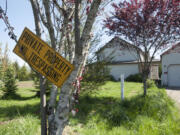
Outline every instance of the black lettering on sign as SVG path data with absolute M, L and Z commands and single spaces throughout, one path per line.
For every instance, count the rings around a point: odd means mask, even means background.
M 33 51 L 28 59 L 29 59 L 29 60 L 30 62 L 34 54 Z
M 40 42 L 36 41 L 32 44 L 31 48 L 32 47 L 39 55 L 40 53 L 41 49 L 42 51 L 43 46 Z
M 44 59 L 45 57 L 47 61 L 51 64 L 54 62 L 52 62 L 53 54 L 49 49 L 45 54 L 44 57 Z
M 55 64 L 54 62 L 55 66 L 56 70 L 57 68 L 57 66 L 60 62 L 61 61 L 59 57 L 56 57 Z
M 58 82 L 61 76 L 58 72 L 55 71 L 52 67 L 45 63 L 46 62 L 42 60 L 39 56 L 32 52 L 32 53 L 29 58 L 30 63 L 37 68 L 42 71 L 45 75 L 46 76 L 50 78 L 56 82 Z
M 22 40 L 21 38 L 22 42 L 24 39 L 24 42 L 27 38 L 28 40 L 28 35 L 29 35 L 26 31 L 22 36 Z
M 62 73 L 62 68 L 66 65 L 62 60 L 62 62 L 58 68 L 60 72 L 61 71 Z
M 54 64 L 56 59 L 56 53 L 50 52 L 49 55 L 48 59 L 46 60 L 48 60 L 50 64 Z
M 37 58 L 38 60 L 37 54 L 36 56 L 33 52 L 33 55 L 31 59 L 31 63 L 36 66 Z
M 41 68 L 45 65 L 45 61 L 44 61 L 41 59 L 40 59 L 37 67 L 40 69 Z M 40 58 L 40 57 L 39 56 L 39 58 Z
M 28 48 L 23 44 L 20 44 L 22 45 L 19 45 L 18 51 L 24 56 L 27 52 Z
M 25 44 L 29 45 L 31 47 L 32 44 L 35 40 L 31 35 L 26 32 L 25 32 L 22 37 L 22 41 L 23 40 Z
M 26 32 L 25 32 L 22 37 L 22 39 L 24 42 L 26 44 L 34 50 L 39 54 L 40 54 L 41 49 L 42 51 L 43 45 L 34 38 L 29 34 Z
M 70 69 L 69 65 L 64 73 L 65 76 L 68 72 L 69 72 L 71 68 Z
M 43 48 L 44 46 L 40 43 L 39 42 L 37 50 L 38 54 L 40 54 L 40 52 Z
M 49 50 L 45 53 L 44 58 L 51 64 L 53 64 L 56 69 L 59 70 L 58 65 L 59 65 L 61 60 L 60 59 L 57 55 L 56 55 L 51 51 Z
M 63 73 L 66 68 L 67 67 L 68 67 L 67 63 L 64 67 L 64 69 L 63 67 L 61 71 L 62 71 Z
M 39 56 L 32 52 L 32 53 L 29 58 L 29 62 L 30 60 L 32 64 L 36 66 L 36 67 L 40 69 L 41 68 L 45 65 L 45 61 L 42 60 Z
M 45 73 L 45 75 L 49 77 L 55 81 L 56 82 L 58 82 L 61 76 L 61 75 L 54 70 L 51 66 L 49 66 L 46 64 L 42 69 L 43 73 Z
M 29 45 L 32 47 L 35 51 L 36 49 L 36 48 L 38 41 L 36 41 L 32 44 Z
M 33 46 L 34 42 L 38 42 L 30 35 L 29 34 L 30 39 L 29 44 L 29 46 L 33 48 Z M 35 48 L 34 49 L 35 51 Z

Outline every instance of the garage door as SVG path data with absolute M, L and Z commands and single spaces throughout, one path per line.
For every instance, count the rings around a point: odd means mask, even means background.
M 170 65 L 168 68 L 168 86 L 173 87 L 180 87 L 180 65 Z

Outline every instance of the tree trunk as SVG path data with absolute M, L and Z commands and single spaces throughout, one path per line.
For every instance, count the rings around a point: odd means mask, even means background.
M 55 109 L 50 109 L 50 113 L 52 113 L 49 118 L 50 121 L 49 126 L 49 135 L 62 135 L 63 131 L 64 128 L 68 121 L 69 110 L 70 104 L 70 98 L 72 98 L 72 94 L 73 88 L 72 84 L 75 80 L 77 76 L 78 72 L 79 69 L 83 59 L 82 56 L 82 51 L 85 46 L 88 42 L 90 38 L 90 33 L 98 11 L 101 0 L 94 0 L 91 5 L 90 11 L 89 12 L 83 29 L 82 34 L 80 34 L 80 30 L 79 15 L 79 10 L 81 2 L 81 0 L 76 0 L 75 3 L 75 50 L 73 64 L 75 67 L 74 71 L 71 74 L 67 81 L 66 81 L 61 89 L 60 94 L 59 101 L 56 110 L 55 114 L 54 114 L 53 110 Z M 43 0 L 42 3 L 44 10 L 45 15 L 44 18 L 40 12 L 38 12 L 42 19 L 41 20 L 45 26 L 48 30 L 51 41 L 51 44 L 54 49 L 56 49 L 56 45 L 57 41 L 55 37 L 54 29 L 51 14 L 50 5 L 50 1 L 46 0 Z M 53 104 L 55 104 L 56 91 L 54 91 L 51 98 L 53 98 L 53 102 L 51 103 L 50 108 L 52 107 L 53 108 Z M 35 0 L 31 0 L 32 3 L 36 3 L 38 4 L 39 2 Z M 45 21 L 42 20 L 46 19 L 45 20 Z
M 147 94 L 147 78 L 144 74 L 143 80 L 143 84 L 144 94 L 145 97 Z
M 50 96 L 50 100 L 49 100 L 47 109 L 48 119 L 48 129 L 49 135 L 54 135 L 52 134 L 51 134 L 54 128 L 53 129 L 53 125 L 55 114 L 56 99 L 58 91 L 57 86 L 56 87 L 53 83 L 51 90 Z
M 62 88 L 61 87 L 60 95 L 55 116 L 53 124 L 54 124 L 52 128 L 55 128 L 52 131 L 49 135 L 62 135 L 64 129 L 68 122 L 70 109 L 70 99 L 72 98 L 71 94 L 73 89 L 72 81 L 73 82 L 77 75 L 78 71 L 79 64 L 81 63 L 82 59 L 83 58 L 79 58 L 75 60 L 75 67 L 74 71 L 73 71 L 68 79 L 64 84 Z
M 45 82 L 45 78 L 44 77 L 40 75 L 40 96 L 41 100 L 40 104 L 41 116 L 41 135 L 47 135 L 47 125 L 46 110 L 46 93 Z
M 46 110 L 46 89 L 45 85 L 46 81 L 44 77 L 41 75 L 39 75 L 40 79 L 40 104 L 41 120 L 41 135 L 47 135 L 47 125 Z M 40 39 L 41 37 L 41 32 L 40 23 L 40 19 L 38 13 L 38 9 L 37 5 L 36 0 L 30 0 L 31 5 L 32 7 L 34 18 L 35 24 L 36 34 Z

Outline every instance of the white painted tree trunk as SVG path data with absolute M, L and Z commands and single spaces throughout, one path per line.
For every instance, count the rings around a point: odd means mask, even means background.
M 79 57 L 75 62 L 74 65 L 75 65 L 75 69 L 74 70 L 71 74 L 67 81 L 66 81 L 61 89 L 58 103 L 54 118 L 54 122 L 52 124 L 50 128 L 51 128 L 51 132 L 49 132 L 49 135 L 62 135 L 64 129 L 68 122 L 70 109 L 70 99 L 72 98 L 71 95 L 73 88 L 72 83 L 76 77 L 77 75 L 78 69 L 78 65 L 79 65 L 81 60 L 80 59 Z
M 62 135 L 64 128 L 66 125 L 68 121 L 69 117 L 68 118 L 69 113 L 70 101 L 72 94 L 73 90 L 73 86 L 72 84 L 75 80 L 78 74 L 78 71 L 81 70 L 82 66 L 85 65 L 87 54 L 85 53 L 84 57 L 82 52 L 88 43 L 89 42 L 91 29 L 97 15 L 98 10 L 101 2 L 101 0 L 94 0 L 91 5 L 91 7 L 86 19 L 82 34 L 80 34 L 79 12 L 80 4 L 81 4 L 81 0 L 75 0 L 75 32 L 74 30 L 75 36 L 75 49 L 73 53 L 71 54 L 75 54 L 73 62 L 73 64 L 75 67 L 74 71 L 73 71 L 68 79 L 64 84 L 62 88 L 61 87 L 60 95 L 56 110 L 53 108 L 55 108 L 55 104 L 57 93 L 57 89 L 54 85 L 51 91 L 51 93 L 48 110 L 49 116 L 48 120 L 49 122 L 48 129 L 49 127 L 49 135 Z M 41 17 L 41 20 L 46 28 L 47 28 L 51 42 L 52 47 L 57 50 L 57 44 L 56 46 L 57 41 L 55 35 L 55 26 L 54 28 L 51 14 L 52 16 L 50 3 L 51 4 L 49 0 L 44 0 L 40 1 L 34 0 L 30 0 L 36 4 L 39 10 L 37 14 Z M 38 6 L 42 4 L 44 12 L 40 11 L 41 7 Z M 65 11 L 67 9 L 63 9 L 59 8 L 60 10 Z M 60 8 L 60 5 L 55 5 Z M 57 1 L 53 1 L 54 4 Z M 38 3 L 43 2 L 40 4 Z
M 85 62 L 83 61 L 86 61 L 86 58 L 83 59 L 83 55 L 82 52 L 84 47 L 87 47 L 84 45 L 87 45 L 90 38 L 90 33 L 98 11 L 101 1 L 102 0 L 94 0 L 91 6 L 91 8 L 86 21 L 81 37 L 80 38 L 80 34 L 78 38 L 79 30 L 79 26 L 75 26 L 75 33 L 76 44 L 75 55 L 75 59 L 73 63 L 75 67 L 74 71 L 72 72 L 70 76 L 61 89 L 59 100 L 56 111 L 55 115 L 54 124 L 52 127 L 53 128 L 51 133 L 49 134 L 52 135 L 62 135 L 64 129 L 68 122 L 69 116 L 70 101 L 72 97 L 71 98 L 73 88 L 72 86 L 73 80 L 74 82 L 76 77 L 77 77 L 79 69 Z M 78 9 L 76 9 L 75 12 L 75 21 L 76 21 L 80 20 L 76 17 L 78 17 Z M 78 47 L 82 48 L 82 49 L 78 49 L 81 51 L 79 52 L 77 48 Z M 77 5 L 74 7 L 76 8 L 79 6 Z M 74 25 L 79 25 L 78 23 Z M 78 3 L 77 1 L 76 5 Z M 76 36 L 76 32 L 77 34 Z

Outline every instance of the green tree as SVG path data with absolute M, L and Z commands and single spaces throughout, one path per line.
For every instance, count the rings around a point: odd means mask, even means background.
M 8 55 L 8 49 L 9 51 L 8 47 L 8 44 L 6 44 L 5 49 L 2 49 L 1 43 L 0 45 L 0 80 L 4 79 L 3 78 L 3 75 L 8 66 L 10 62 Z
M 4 84 L 3 90 L 4 94 L 3 98 L 4 96 L 5 98 L 11 96 L 15 95 L 16 93 L 17 88 L 15 76 L 15 72 L 12 66 L 10 64 L 5 71 L 3 76 L 3 80 L 2 80 Z
M 30 79 L 30 78 L 27 67 L 24 65 L 20 68 L 20 69 L 18 77 L 19 81 L 26 81 Z
M 147 81 L 150 71 L 153 59 L 156 54 L 168 48 L 173 45 L 173 43 L 180 40 L 180 12 L 179 14 L 180 9 L 180 5 L 179 1 L 173 0 L 142 0 L 144 1 L 136 0 L 124 0 L 126 1 L 121 1 L 117 4 L 112 4 L 112 8 L 115 10 L 112 12 L 112 16 L 108 17 L 105 21 L 105 27 L 109 29 L 109 34 L 119 37 L 123 37 L 134 45 L 134 48 L 139 48 L 136 49 L 138 56 L 137 56 L 141 69 L 143 80 L 144 96 L 148 95 L 147 94 Z M 143 54 L 141 57 L 140 53 L 143 50 Z
M 15 78 L 18 79 L 19 79 L 20 66 L 19 65 L 17 61 L 16 60 L 13 64 L 13 65 L 15 72 Z

